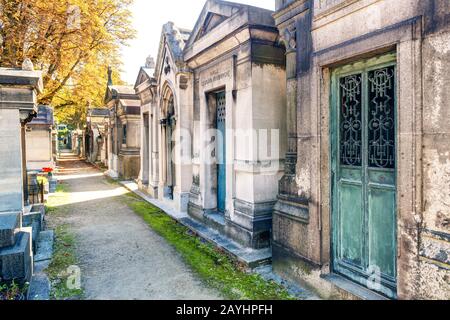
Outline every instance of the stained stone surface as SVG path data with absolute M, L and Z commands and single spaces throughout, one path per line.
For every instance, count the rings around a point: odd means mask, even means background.
M 18 161 L 21 157 L 20 125 L 19 118 L 19 110 L 7 109 L 0 109 L 0 168 L 3 168 L 0 171 L 0 212 L 11 212 L 20 211 L 23 209 L 22 182 L 22 170 L 21 161 Z
M 36 250 L 36 243 L 39 234 L 42 229 L 43 225 L 43 216 L 41 212 L 31 212 L 23 215 L 23 227 L 32 227 L 33 249 Z
M 16 231 L 20 226 L 20 213 L 11 213 L 7 214 L 0 214 L 0 248 L 9 247 L 14 245 L 15 241 L 15 237 Z
M 51 289 L 51 287 L 49 279 L 44 273 L 36 273 L 32 278 L 29 289 L 28 294 L 28 300 L 35 300 L 40 301 L 45 300 L 49 300 Z
M 53 255 L 53 250 L 54 232 L 51 230 L 41 232 L 37 240 L 37 249 L 35 257 L 34 274 L 31 280 L 28 295 L 28 300 L 36 300 L 40 301 L 45 300 L 49 300 L 51 291 L 51 285 L 48 277 L 45 272 L 45 271 L 51 263 L 51 259 Z
M 31 228 L 22 228 L 16 237 L 16 241 L 15 245 L 1 250 L 0 253 L 1 268 L 0 273 L 3 279 L 7 281 L 17 280 L 22 281 L 29 281 L 32 275 L 33 269 L 32 264 L 33 262 L 31 244 L 32 237 Z
M 37 241 L 37 249 L 36 254 L 34 258 L 35 262 L 41 262 L 46 261 L 51 259 L 53 254 L 54 232 L 53 230 L 47 230 L 49 231 L 44 231 L 40 232 Z

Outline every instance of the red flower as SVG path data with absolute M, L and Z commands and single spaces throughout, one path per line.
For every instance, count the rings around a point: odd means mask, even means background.
M 52 173 L 53 171 L 53 169 L 51 168 L 44 168 L 41 170 L 45 173 Z

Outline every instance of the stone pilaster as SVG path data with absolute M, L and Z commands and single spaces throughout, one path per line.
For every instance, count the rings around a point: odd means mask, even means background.
M 32 119 L 37 110 L 37 95 L 42 89 L 42 81 L 40 72 L 0 68 L 0 155 L 0 180 L 2 184 L 0 188 L 0 212 L 22 212 L 24 203 L 24 190 L 26 183 L 26 168 L 24 139 L 22 139 L 24 135 L 22 128 L 26 123 Z
M 296 169 L 298 152 L 297 131 L 297 49 L 296 28 L 295 24 L 291 24 L 280 30 L 281 40 L 284 44 L 286 48 L 286 68 L 287 86 L 286 90 L 287 98 L 287 119 L 288 151 L 286 155 L 285 174 L 279 184 L 279 194 L 284 197 L 294 196 L 298 193 L 296 185 Z

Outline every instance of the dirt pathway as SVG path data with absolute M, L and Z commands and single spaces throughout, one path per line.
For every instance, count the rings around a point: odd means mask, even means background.
M 175 250 L 145 224 L 123 201 L 123 196 L 128 191 L 118 185 L 109 183 L 100 172 L 87 164 L 67 155 L 60 161 L 59 177 L 67 187 L 70 197 L 64 209 L 67 213 L 63 222 L 68 224 L 77 239 L 77 252 L 81 269 L 82 285 L 85 291 L 86 299 L 124 299 L 128 300 L 139 299 L 191 299 L 195 300 L 212 299 L 220 299 L 220 294 L 204 285 L 184 263 Z

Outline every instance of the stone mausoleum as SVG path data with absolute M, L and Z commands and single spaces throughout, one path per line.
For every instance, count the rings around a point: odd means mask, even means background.
M 86 149 L 85 156 L 88 161 L 95 164 L 99 163 L 105 166 L 109 165 L 108 164 L 108 152 L 107 147 L 108 145 L 107 132 L 109 124 L 109 119 L 110 117 L 109 110 L 104 108 L 92 108 L 88 109 L 87 122 L 84 139 L 85 139 L 85 147 Z
M 216 0 L 208 0 L 192 31 L 180 29 L 170 22 L 163 26 L 157 61 L 141 69 L 135 88 L 142 101 L 142 140 L 140 188 L 159 200 L 218 231 L 246 247 L 257 249 L 269 247 L 271 237 L 272 211 L 277 199 L 278 181 L 283 174 L 287 140 L 285 127 L 286 117 L 285 96 L 286 84 L 284 47 L 278 42 L 279 36 L 271 11 L 245 5 Z
M 109 121 L 107 141 L 108 159 L 108 173 L 111 177 L 118 178 L 125 180 L 133 180 L 138 178 L 140 170 L 140 123 L 140 101 L 138 96 L 132 86 L 113 85 L 111 76 L 112 71 L 108 70 L 109 79 L 105 99 L 106 108 L 109 110 Z
M 27 170 L 35 170 L 39 171 L 45 168 L 55 168 L 55 163 L 54 158 L 55 150 L 53 150 L 53 138 L 54 122 L 53 111 L 52 107 L 40 105 L 38 109 L 36 116 L 31 122 L 26 125 L 26 140 Z
M 323 298 L 342 297 L 412 299 L 450 299 L 450 293 L 450 195 L 450 80 L 448 70 L 450 66 L 450 2 L 429 0 L 287 0 L 277 0 L 274 17 L 286 50 L 287 90 L 287 152 L 285 173 L 279 184 L 278 200 L 273 211 L 273 265 L 276 272 L 314 288 Z
M 192 168 L 192 185 L 189 198 L 188 211 L 189 215 L 212 226 L 245 246 L 257 249 L 270 246 L 273 207 L 276 201 L 277 183 L 283 173 L 286 148 L 285 69 L 284 48 L 278 43 L 278 34 L 271 11 L 255 7 L 223 1 L 207 1 L 187 42 L 184 51 L 184 60 L 192 73 L 193 85 Z
M 36 115 L 38 110 L 37 105 L 37 94 L 43 90 L 41 73 L 25 67 L 24 70 L 0 68 L 0 169 L 0 219 L 0 281 L 8 282 L 15 281 L 22 283 L 30 280 L 33 273 L 33 235 L 37 234 L 39 230 L 25 226 L 29 216 L 33 214 L 28 207 L 25 211 L 27 203 L 26 137 L 25 127 Z
M 146 67 L 141 69 L 136 85 L 136 92 L 140 95 L 142 103 L 142 160 L 141 180 L 140 187 L 155 198 L 161 200 L 171 207 L 182 212 L 186 212 L 192 180 L 192 173 L 190 153 L 190 143 L 187 148 L 183 148 L 184 142 L 190 142 L 192 129 L 192 87 L 191 74 L 183 60 L 183 50 L 191 32 L 177 27 L 171 22 L 163 25 L 158 54 L 156 63 L 149 57 Z

